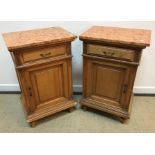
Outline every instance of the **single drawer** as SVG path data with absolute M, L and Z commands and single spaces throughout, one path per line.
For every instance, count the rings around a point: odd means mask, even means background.
M 113 47 L 99 45 L 89 44 L 87 46 L 87 54 L 94 54 L 102 56 L 114 58 L 127 60 L 128 61 L 134 61 L 135 56 L 135 52 L 134 50 L 126 49 L 119 48 Z
M 34 61 L 36 60 L 48 58 L 61 55 L 67 54 L 67 45 L 60 45 L 62 46 L 48 47 L 43 47 L 39 48 L 29 49 L 25 51 L 22 51 L 21 56 L 22 62 L 25 63 L 30 61 Z

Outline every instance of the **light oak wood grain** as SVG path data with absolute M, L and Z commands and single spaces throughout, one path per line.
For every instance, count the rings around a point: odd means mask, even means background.
M 20 86 L 22 93 L 22 103 L 23 103 L 27 119 L 27 123 L 28 121 L 32 127 L 34 126 L 36 121 L 45 117 L 64 110 L 74 107 L 76 103 L 73 99 L 72 94 L 73 96 L 72 81 L 72 69 L 71 64 L 72 60 L 71 49 L 71 42 L 75 37 L 71 34 L 60 28 L 55 28 L 53 29 L 47 29 L 27 31 L 28 32 L 13 33 L 4 35 L 8 45 L 8 49 L 11 49 L 11 55 L 14 62 Z M 49 41 L 52 44 L 46 44 L 46 41 Z M 18 41 L 23 38 L 19 43 Z M 12 40 L 16 38 L 18 40 Z M 49 34 L 46 36 L 47 32 Z M 59 41 L 63 41 L 62 43 Z
M 95 26 L 91 28 L 80 36 L 80 38 L 83 42 L 83 98 L 81 101 L 82 106 L 87 107 L 93 108 L 99 110 L 112 114 L 120 118 L 120 122 L 125 122 L 126 119 L 130 118 L 130 114 L 132 102 L 131 98 L 132 96 L 133 87 L 137 69 L 140 62 L 141 55 L 142 49 L 150 44 L 150 31 L 141 30 L 137 30 L 106 27 Z

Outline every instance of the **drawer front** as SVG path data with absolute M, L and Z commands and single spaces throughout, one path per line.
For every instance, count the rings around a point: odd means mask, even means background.
M 87 54 L 94 54 L 102 56 L 114 58 L 127 60 L 128 61 L 134 61 L 135 54 L 134 50 L 126 49 L 119 48 L 113 47 L 111 47 L 99 45 L 88 44 L 87 47 Z
M 27 51 L 23 51 L 21 56 L 22 58 L 22 62 L 25 63 L 30 61 L 34 61 L 35 60 L 48 58 L 61 55 L 67 54 L 67 45 L 62 45 L 60 46 L 50 47 L 44 48 L 30 49 Z

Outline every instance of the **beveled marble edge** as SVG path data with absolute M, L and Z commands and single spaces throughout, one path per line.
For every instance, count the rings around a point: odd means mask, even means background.
M 50 41 L 37 43 L 33 43 L 25 45 L 18 46 L 14 46 L 8 47 L 7 45 L 8 50 L 11 52 L 15 50 L 23 49 L 28 48 L 41 46 L 52 45 L 62 43 L 75 41 L 73 40 L 77 38 L 78 37 L 73 37 L 73 38 L 61 40 Z
M 145 44 L 141 43 L 140 45 L 140 43 L 138 44 L 134 42 L 117 41 L 105 39 L 96 39 L 92 38 L 88 37 L 90 38 L 86 37 L 79 37 L 81 41 L 90 41 L 94 42 L 92 41 L 102 43 L 106 43 L 114 45 L 123 45 L 121 46 L 125 45 L 129 46 L 134 47 L 147 48 L 145 47 L 150 46 L 150 44 Z
M 151 38 L 151 30 L 137 29 L 125 28 L 113 27 L 97 26 L 94 26 L 90 28 L 79 36 L 79 39 L 83 41 L 93 41 L 102 43 L 102 42 L 104 43 L 125 45 L 132 46 L 136 46 L 141 48 L 145 48 L 146 46 L 150 46 Z M 137 31 L 141 31 L 145 32 L 145 35 L 147 35 L 147 40 L 144 44 L 144 42 L 131 41 L 127 41 L 127 39 L 123 40 L 119 40 L 118 38 L 118 40 L 114 39 L 104 38 L 96 36 L 95 38 L 95 36 L 91 36 L 92 30 L 92 29 L 96 28 L 97 29 L 98 27 L 101 28 L 108 28 L 121 30 L 122 29 L 124 31 L 131 31 L 133 30 L 139 32 Z M 116 36 L 115 37 L 116 39 Z
M 19 31 L 15 32 L 5 33 L 2 34 L 6 44 L 9 51 L 12 52 L 14 50 L 16 50 L 26 48 L 38 46 L 50 45 L 68 42 L 70 42 L 77 38 L 78 37 L 74 35 L 70 32 L 69 32 L 66 30 L 60 27 L 51 27 L 51 28 L 47 28 L 35 29 L 24 31 Z M 59 38 L 52 38 L 52 37 L 51 35 L 49 40 L 41 40 L 39 41 L 38 37 L 35 42 L 35 38 L 32 42 L 25 43 L 27 42 L 20 42 L 20 38 L 18 38 L 17 37 L 24 33 L 32 33 L 32 37 L 33 36 L 33 32 L 38 31 L 38 30 L 43 32 L 45 30 L 47 31 L 48 29 L 51 30 L 49 29 L 54 28 L 58 30 L 59 31 L 60 29 L 60 37 L 62 32 L 65 33 L 62 35 L 62 39 L 61 37 Z M 15 37 L 16 39 L 17 38 L 17 44 L 13 39 L 10 41 L 11 36 Z M 19 40 L 19 45 L 18 43 Z M 65 38 L 64 36 L 65 35 Z

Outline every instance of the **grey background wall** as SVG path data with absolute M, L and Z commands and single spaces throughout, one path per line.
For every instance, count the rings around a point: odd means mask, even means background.
M 0 91 L 17 91 L 19 90 L 19 86 L 15 71 L 14 66 L 1 34 L 6 32 L 19 31 L 40 28 L 58 26 L 62 27 L 73 33 L 78 36 L 83 32 L 87 30 L 90 27 L 94 25 L 115 26 L 120 27 L 135 28 L 148 29 L 152 30 L 151 46 L 145 49 L 144 50 L 141 62 L 141 64 L 139 67 L 134 87 L 134 92 L 137 93 L 155 93 L 155 22 L 147 22 L 143 21 L 141 22 L 137 21 L 131 22 L 117 21 L 119 22 L 88 22 L 80 21 L 74 22 L 70 21 L 60 22 L 48 21 L 50 22 L 45 22 L 37 21 L 39 22 L 27 21 L 21 22 L 15 21 L 11 22 L 2 22 L 1 20 L 0 25 Z M 77 39 L 72 43 L 73 59 L 73 73 L 74 91 L 82 91 L 82 56 L 81 58 L 82 50 L 82 42 Z

